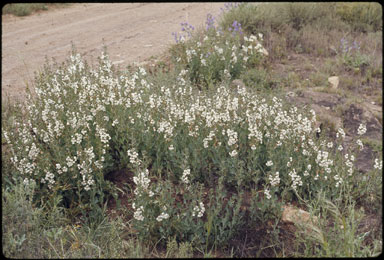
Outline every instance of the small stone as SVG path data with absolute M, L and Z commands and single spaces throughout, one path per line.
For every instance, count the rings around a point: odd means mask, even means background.
M 120 60 L 112 62 L 113 65 L 117 65 L 122 63 L 126 60 Z
M 337 76 L 333 76 L 328 78 L 328 82 L 330 83 L 332 88 L 337 89 L 339 84 L 339 77 Z
M 330 51 L 331 55 L 333 55 L 334 56 L 338 54 L 338 52 L 336 48 L 332 45 L 330 47 Z
M 288 206 L 284 206 L 284 210 L 282 214 L 282 221 L 288 223 L 307 222 L 310 220 L 310 214 L 307 212 L 301 209 L 297 209 L 290 205 L 286 205 Z
M 291 91 L 292 92 L 287 92 L 286 95 L 286 97 L 293 97 L 297 96 L 296 93 Z
M 306 226 L 306 231 L 307 233 L 311 233 L 316 227 L 317 218 L 318 217 L 314 216 L 311 217 L 310 213 L 307 212 L 301 209 L 294 208 L 294 207 L 290 205 L 285 205 L 284 208 L 282 215 L 282 222 L 289 224 L 302 225 Z

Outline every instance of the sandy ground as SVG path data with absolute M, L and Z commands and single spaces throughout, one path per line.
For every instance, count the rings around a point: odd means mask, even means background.
M 44 65 L 46 57 L 61 62 L 68 58 L 73 44 L 76 48 L 89 62 L 94 63 L 105 45 L 112 61 L 120 66 L 124 66 L 134 62 L 141 62 L 153 56 L 159 55 L 169 47 L 174 41 L 172 32 L 179 32 L 181 28 L 180 23 L 188 22 L 196 27 L 204 26 L 207 14 L 210 13 L 216 17 L 220 14 L 220 8 L 224 7 L 224 3 L 96 3 L 74 4 L 67 8 L 55 9 L 25 17 L 17 17 L 10 15 L 2 15 L 2 98 L 7 95 L 19 99 L 24 97 L 26 84 L 30 85 L 34 78 L 34 72 L 39 70 Z

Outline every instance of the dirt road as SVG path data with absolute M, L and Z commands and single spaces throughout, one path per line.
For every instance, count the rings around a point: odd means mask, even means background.
M 181 28 L 180 23 L 187 21 L 196 27 L 204 25 L 208 12 L 217 17 L 220 12 L 220 8 L 224 7 L 224 3 L 95 3 L 74 4 L 67 8 L 56 9 L 25 17 L 17 17 L 9 15 L 2 15 L 2 98 L 7 94 L 12 98 L 24 98 L 26 82 L 33 82 L 34 72 L 43 66 L 46 56 L 50 61 L 52 57 L 59 62 L 64 61 L 69 55 L 73 43 L 76 48 L 89 62 L 94 63 L 106 44 L 110 59 L 116 64 L 124 66 L 133 62 L 141 62 L 153 56 L 161 54 L 174 40 L 171 32 L 179 32 Z

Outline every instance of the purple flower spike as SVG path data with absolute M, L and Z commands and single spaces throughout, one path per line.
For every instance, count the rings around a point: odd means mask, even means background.
M 206 26 L 206 30 L 209 30 L 211 28 L 215 29 L 214 22 L 215 18 L 211 15 L 213 14 L 207 14 Z

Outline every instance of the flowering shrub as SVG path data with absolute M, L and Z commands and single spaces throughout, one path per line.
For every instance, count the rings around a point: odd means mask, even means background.
M 134 226 L 138 233 L 139 237 L 147 240 L 150 239 L 156 242 L 162 237 L 174 237 L 179 241 L 188 241 L 193 242 L 196 246 L 212 244 L 221 245 L 226 242 L 237 232 L 237 228 L 242 224 L 242 214 L 240 211 L 241 199 L 236 195 L 232 195 L 227 203 L 224 202 L 227 194 L 221 182 L 217 189 L 204 189 L 203 185 L 197 183 L 193 183 L 189 180 L 191 169 L 184 169 L 181 181 L 178 185 L 174 185 L 168 180 L 159 180 L 155 183 L 151 183 L 151 181 L 148 177 L 148 170 L 140 172 L 133 178 L 136 185 L 135 194 L 136 196 L 132 205 L 133 210 Z
M 225 189 L 262 191 L 264 200 L 276 200 L 277 196 L 287 200 L 297 198 L 307 199 L 320 191 L 325 192 L 330 199 L 348 189 L 355 177 L 354 163 L 355 155 L 345 149 L 343 142 L 345 134 L 342 128 L 338 130 L 336 142 L 331 142 L 322 135 L 317 139 L 316 118 L 315 112 L 284 105 L 283 100 L 276 98 L 263 98 L 245 87 L 229 88 L 229 82 L 224 82 L 210 91 L 200 91 L 193 86 L 190 75 L 184 69 L 166 86 L 141 68 L 131 72 L 115 73 L 106 53 L 102 54 L 98 68 L 93 70 L 83 62 L 79 54 L 74 53 L 62 67 L 47 67 L 37 80 L 35 97 L 28 99 L 25 108 L 26 120 L 17 119 L 11 129 L 3 129 L 3 137 L 10 146 L 15 178 L 22 178 L 25 184 L 35 183 L 38 188 L 35 194 L 37 200 L 50 198 L 58 194 L 63 197 L 65 203 L 72 208 L 99 205 L 104 202 L 104 195 L 113 192 L 113 186 L 104 178 L 113 169 L 127 168 L 134 173 L 133 208 L 134 226 L 143 238 L 177 235 L 179 239 L 224 242 L 232 236 L 241 222 L 239 211 L 241 199 L 236 193 L 229 198 L 229 207 L 223 208 L 217 198 L 224 198 Z M 224 54 L 224 50 L 217 46 L 212 49 L 217 60 Z M 252 51 L 257 38 L 252 37 L 245 40 Z M 218 178 L 223 185 L 204 194 L 204 187 L 217 187 Z M 362 124 L 357 131 L 359 135 L 365 134 L 366 128 Z M 190 64 L 198 56 L 190 54 Z M 382 162 L 376 161 L 375 168 L 381 168 Z M 361 149 L 362 143 L 355 140 L 356 147 Z
M 54 72 L 48 67 L 45 72 L 36 82 L 35 97 L 29 97 L 26 106 L 27 119 L 23 121 L 16 121 L 11 131 L 3 133 L 6 140 L 12 144 L 11 149 L 13 155 L 11 159 L 16 169 L 16 176 L 21 176 L 26 184 L 32 181 L 37 182 L 39 188 L 36 193 L 38 197 L 47 198 L 58 194 L 62 194 L 67 205 L 71 207 L 82 204 L 82 202 L 99 201 L 105 192 L 111 189 L 110 185 L 103 180 L 103 168 L 108 156 L 107 152 L 111 138 L 105 127 L 106 123 L 104 117 L 105 103 L 101 104 L 98 100 L 103 94 L 103 89 L 99 88 L 97 84 L 108 84 L 110 79 L 106 77 L 109 70 L 107 64 L 103 64 L 96 70 L 90 70 L 87 65 L 81 59 L 79 54 L 74 54 L 70 58 L 66 67 L 60 67 Z
M 135 194 L 136 195 L 132 204 L 134 221 L 133 224 L 138 233 L 139 237 L 147 240 L 150 239 L 156 242 L 162 237 L 175 237 L 180 241 L 191 241 L 196 240 L 202 242 L 204 241 L 204 222 L 201 218 L 204 216 L 205 208 L 202 199 L 202 186 L 198 184 L 189 184 L 187 175 L 183 175 L 183 182 L 179 185 L 174 185 L 168 180 L 159 180 L 155 183 L 150 180 L 148 176 L 148 170 L 138 172 L 134 179 L 136 185 Z
M 183 73 L 187 74 L 192 83 L 200 87 L 204 86 L 211 87 L 223 80 L 238 78 L 242 71 L 246 68 L 259 64 L 264 56 L 269 54 L 262 45 L 262 34 L 246 36 L 244 36 L 241 28 L 241 24 L 236 21 L 226 31 L 219 27 L 215 28 L 213 15 L 208 14 L 206 24 L 206 33 L 200 37 L 199 36 L 193 37 L 188 42 L 176 40 L 177 45 L 174 55 L 175 63 L 182 68 Z M 183 26 L 182 31 L 185 30 Z

